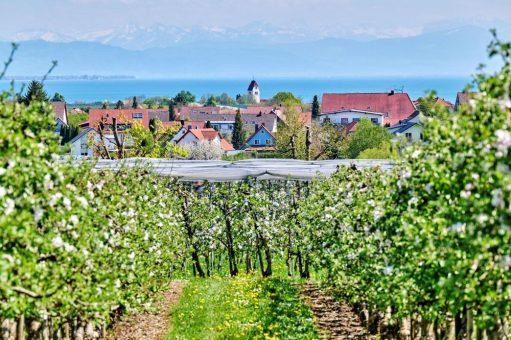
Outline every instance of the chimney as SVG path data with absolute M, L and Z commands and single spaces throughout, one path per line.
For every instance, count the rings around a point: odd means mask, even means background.
M 255 131 L 256 133 L 259 129 L 259 125 L 257 124 L 255 124 Z
M 181 126 L 184 126 L 185 120 L 180 120 Z

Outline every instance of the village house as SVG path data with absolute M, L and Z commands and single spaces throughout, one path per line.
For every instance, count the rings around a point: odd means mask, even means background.
M 180 121 L 181 127 L 178 131 L 173 137 L 170 141 L 175 143 L 181 139 L 190 129 L 204 129 L 206 124 L 205 122 L 198 122 L 184 121 Z
M 423 127 L 420 121 L 421 115 L 419 111 L 415 111 L 408 119 L 398 124 L 388 128 L 388 131 L 394 135 L 399 136 L 404 136 L 410 141 L 419 141 L 423 139 L 423 133 L 422 135 Z
M 139 108 L 135 109 L 90 109 L 89 114 L 88 127 L 98 128 L 101 122 L 104 124 L 104 130 L 113 130 L 113 118 L 117 118 L 118 130 L 121 131 L 131 128 L 134 124 L 136 122 L 140 123 L 144 128 L 149 128 L 150 116 L 154 116 L 158 113 L 164 114 L 166 111 L 168 114 L 168 109 L 146 109 Z
M 464 92 L 458 92 L 457 95 L 454 107 L 454 111 L 457 112 L 459 111 L 461 106 L 468 103 L 470 97 L 470 93 Z
M 51 102 L 52 107 L 55 114 L 55 130 L 58 135 L 61 131 L 63 126 L 68 126 L 68 121 L 67 106 L 65 102 L 60 101 L 58 102 Z
M 379 112 L 373 112 L 365 110 L 349 109 L 342 109 L 335 112 L 320 114 L 320 123 L 322 124 L 328 122 L 334 125 L 348 125 L 349 123 L 358 122 L 365 117 L 377 125 L 383 126 L 385 113 Z
M 356 118 L 360 119 L 360 114 L 378 113 L 383 115 L 383 126 L 393 126 L 405 120 L 415 112 L 415 107 L 407 93 L 397 93 L 393 91 L 387 93 L 329 93 L 323 94 L 322 103 L 322 115 L 329 115 L 343 112 L 347 113 L 341 118 L 347 118 L 349 122 Z M 375 115 L 373 118 L 377 118 Z
M 255 133 L 248 138 L 246 144 L 243 148 L 243 150 L 248 151 L 269 151 L 274 150 L 274 146 L 276 145 L 277 140 L 274 134 L 266 128 L 263 124 L 262 126 L 256 128 Z
M 231 152 L 235 150 L 232 145 L 223 138 L 216 129 L 208 128 L 204 128 L 202 129 L 190 129 L 178 140 L 176 144 L 183 147 L 188 145 L 205 141 L 213 143 L 219 145 L 225 154 Z

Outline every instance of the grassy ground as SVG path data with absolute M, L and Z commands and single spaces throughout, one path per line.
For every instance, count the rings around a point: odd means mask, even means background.
M 232 279 L 228 278 L 191 279 L 185 288 L 179 303 L 171 310 L 171 329 L 167 339 L 285 339 L 316 339 L 317 335 L 310 310 L 300 301 L 298 292 L 287 279 L 261 279 L 256 276 L 240 276 Z

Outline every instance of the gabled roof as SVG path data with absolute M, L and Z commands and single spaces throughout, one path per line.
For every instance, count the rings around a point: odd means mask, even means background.
M 258 83 L 254 80 L 253 79 L 249 85 L 248 90 L 248 91 L 252 91 L 254 88 L 258 88 L 259 87 Z
M 176 142 L 178 143 L 185 138 L 188 134 L 192 134 L 198 141 L 214 141 L 218 137 L 220 141 L 221 148 L 225 151 L 231 151 L 235 150 L 232 145 L 225 140 L 215 129 L 209 128 L 205 128 L 203 129 L 190 129 Z
M 225 139 L 221 138 L 220 143 L 220 144 L 222 148 L 225 152 L 229 151 L 233 151 L 235 150 L 233 146 L 228 142 Z
M 52 101 L 51 104 L 53 107 L 53 111 L 54 109 L 56 119 L 58 118 L 67 125 L 67 112 L 66 103 L 62 101 Z
M 368 110 L 350 109 L 342 109 L 334 112 L 330 112 L 320 113 L 320 115 L 324 115 L 341 113 L 348 112 L 354 112 L 358 113 L 371 114 L 385 116 L 386 114 L 386 113 L 370 111 Z
M 277 120 L 277 116 L 273 113 L 266 114 L 241 114 L 242 121 L 245 127 L 251 124 L 265 125 L 270 131 L 274 131 L 276 126 Z M 235 122 L 235 114 L 211 114 L 191 113 L 188 117 L 191 121 L 200 122 Z
M 82 138 L 83 136 L 88 134 L 90 132 L 98 133 L 92 128 L 87 128 L 83 130 L 82 130 L 79 134 L 69 141 L 68 143 L 72 143 L 71 144 Z
M 455 104 L 454 109 L 456 111 L 458 111 L 461 105 L 468 103 L 471 93 L 467 92 L 458 92 L 457 95 Z
M 356 128 L 358 123 L 357 121 L 353 121 L 344 126 L 344 130 L 346 134 L 348 134 L 352 133 L 356 131 Z
M 395 134 L 402 133 L 406 131 L 412 127 L 421 123 L 413 122 L 408 122 L 389 128 L 393 130 L 392 133 Z
M 246 144 L 248 144 L 250 140 L 256 136 L 260 131 L 264 129 L 269 135 L 275 139 L 276 139 L 272 132 L 267 129 L 266 126 L 262 125 L 264 126 L 259 127 L 259 129 L 258 129 L 246 140 Z
M 407 93 L 399 93 L 391 92 L 389 93 L 336 93 L 338 94 L 329 93 L 323 94 L 322 105 L 322 112 L 327 113 L 334 112 L 345 109 L 354 109 L 385 113 L 384 122 L 386 124 L 394 125 L 398 122 L 407 118 L 415 111 L 415 107 Z

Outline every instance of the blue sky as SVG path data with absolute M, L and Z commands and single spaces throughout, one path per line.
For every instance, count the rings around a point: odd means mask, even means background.
M 149 26 L 157 24 L 173 25 L 181 27 L 240 27 L 254 22 L 268 23 L 285 29 L 303 31 L 333 36 L 375 36 L 380 37 L 411 36 L 419 34 L 425 31 L 467 25 L 478 25 L 487 28 L 493 27 L 511 29 L 511 0 L 430 0 L 426 1 L 404 0 L 166 0 L 0 0 L 0 36 L 7 37 L 19 32 L 30 31 L 49 31 L 72 36 L 130 25 L 140 25 Z

